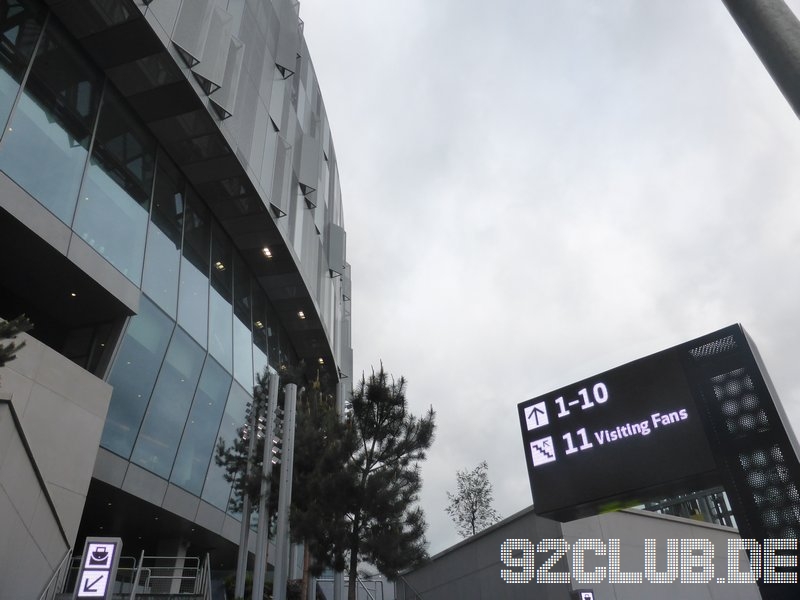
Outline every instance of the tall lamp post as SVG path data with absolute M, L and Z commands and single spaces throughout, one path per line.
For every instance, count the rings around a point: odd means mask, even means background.
M 273 587 L 273 600 L 286 600 L 286 590 L 289 567 L 289 512 L 291 501 L 295 426 L 297 391 L 297 385 L 290 383 L 284 387 L 284 405 L 283 454 L 280 467 L 278 518 L 276 537 L 275 573 Z
M 272 465 L 277 463 L 279 459 L 273 458 L 278 431 L 280 427 L 279 423 L 277 402 L 279 381 L 278 373 L 272 373 L 269 377 L 268 400 L 266 411 L 266 418 L 265 441 L 263 451 L 258 510 L 259 519 L 257 529 L 257 537 L 253 577 L 252 600 L 259 600 L 263 598 L 267 557 L 269 523 L 270 519 L 268 505 L 271 488 Z
M 242 511 L 235 583 L 235 598 L 244 598 L 248 550 L 248 536 L 250 527 L 251 507 L 249 495 L 245 493 L 242 500 Z M 259 415 L 259 409 L 256 401 L 248 405 L 247 423 L 243 428 L 241 434 L 248 444 L 246 459 L 245 478 L 249 478 L 253 465 L 252 457 L 254 452 L 257 437 L 256 433 Z
M 722 0 L 726 7 L 766 68 L 797 116 L 800 117 L 800 22 L 783 0 Z

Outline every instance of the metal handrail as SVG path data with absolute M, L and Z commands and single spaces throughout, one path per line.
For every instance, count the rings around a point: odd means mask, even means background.
M 376 600 L 375 596 L 368 590 L 362 579 L 357 577 L 356 580 L 357 584 L 361 584 L 361 586 L 371 599 L 372 600 Z M 380 581 L 381 585 L 382 587 L 382 581 L 381 583 Z
M 129 600 L 135 600 L 136 592 L 136 588 L 138 587 L 141 574 L 142 570 L 144 555 L 144 550 L 141 550 L 140 558 L 132 584 L 131 588 L 131 592 Z
M 58 588 L 59 582 L 59 577 L 64 577 L 68 571 L 72 549 L 73 548 L 69 547 L 48 581 L 45 585 L 39 597 L 39 600 L 45 600 L 48 594 L 55 591 Z M 63 583 L 63 579 L 60 583 Z
M 365 585 L 365 581 L 359 577 L 356 577 L 356 582 L 360 585 L 372 600 L 377 600 L 375 597 Z M 367 580 L 368 582 L 376 584 L 376 593 L 377 591 L 377 584 L 380 584 L 381 593 L 380 594 L 381 600 L 385 600 L 384 581 L 378 580 Z M 317 582 L 331 583 L 335 583 L 335 578 L 317 578 Z M 349 581 L 349 576 L 344 575 L 343 582 Z
M 421 593 L 418 592 L 402 575 L 398 575 L 398 581 L 402 582 L 404 586 L 404 591 L 402 600 L 406 600 L 405 588 L 409 588 L 414 595 L 414 600 L 423 600 Z
M 208 553 L 207 553 L 204 558 L 195 588 L 195 592 L 203 594 L 204 600 L 212 600 L 211 591 L 211 578 L 210 557 Z M 200 588 L 198 591 L 197 587 L 199 583 Z

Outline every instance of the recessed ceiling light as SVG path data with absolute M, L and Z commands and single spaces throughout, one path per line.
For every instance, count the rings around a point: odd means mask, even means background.
M 214 265 L 216 269 L 220 271 L 224 271 L 226 267 L 225 266 L 221 261 L 216 261 Z
M 321 365 L 325 364 L 324 363 L 324 359 L 321 357 L 318 358 L 318 363 Z
M 254 323 L 254 326 L 258 329 L 262 329 L 264 326 L 262 321 L 258 320 L 257 319 Z
M 299 310 L 297 314 L 300 319 L 304 319 L 306 318 L 304 312 L 301 310 L 300 312 Z
M 71 291 L 70 296 L 74 298 L 75 297 L 78 295 L 74 292 L 72 292 Z
M 272 254 L 271 250 L 267 247 L 263 247 L 262 250 L 262 252 L 265 257 L 269 259 L 272 258 Z

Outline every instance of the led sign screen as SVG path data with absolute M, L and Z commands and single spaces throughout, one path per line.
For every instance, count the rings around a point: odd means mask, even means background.
M 620 503 L 650 499 L 654 494 L 667 494 L 674 490 L 686 491 L 685 485 L 673 488 L 674 484 L 690 481 L 711 483 L 716 474 L 716 467 L 702 422 L 677 350 L 672 349 L 646 357 L 519 404 L 518 412 L 536 514 L 564 521 L 620 507 Z

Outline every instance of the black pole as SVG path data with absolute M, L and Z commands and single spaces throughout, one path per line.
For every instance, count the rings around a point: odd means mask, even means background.
M 783 0 L 722 0 L 725 5 L 797 116 L 800 117 L 800 21 Z

